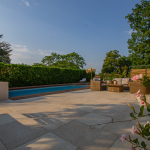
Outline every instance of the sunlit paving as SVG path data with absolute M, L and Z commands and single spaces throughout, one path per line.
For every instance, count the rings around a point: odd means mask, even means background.
M 137 101 L 129 91 L 119 92 L 97 91 L 93 91 L 89 89 L 74 91 L 65 93 L 61 93 L 50 95 L 41 96 L 28 99 L 23 99 L 14 101 L 9 99 L 4 101 L 0 101 L 0 106 L 5 108 L 6 110 L 0 109 L 1 116 L 0 114 L 0 140 L 1 138 L 0 148 L 5 150 L 6 149 L 10 150 L 13 149 L 18 150 L 31 149 L 35 150 L 39 149 L 50 149 L 55 150 L 59 149 L 70 150 L 79 150 L 77 149 L 89 150 L 108 149 L 115 150 L 126 149 L 130 149 L 131 144 L 126 141 L 122 142 L 120 139 L 123 133 L 135 138 L 139 136 L 136 135 L 132 136 L 131 132 L 132 126 L 136 124 L 136 120 L 134 120 L 130 115 L 132 109 L 128 106 L 127 102 L 134 106 L 136 110 L 140 107 Z M 148 118 L 147 117 L 143 118 L 139 119 L 140 123 L 143 125 Z M 23 106 L 31 106 L 28 108 Z M 148 142 L 145 143 L 149 144 Z

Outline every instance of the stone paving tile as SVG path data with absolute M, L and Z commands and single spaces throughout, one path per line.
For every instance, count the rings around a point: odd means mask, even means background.
M 11 110 L 16 112 L 22 110 L 28 109 L 32 109 L 36 106 L 34 105 L 29 104 L 31 103 L 13 103 L 9 104 L 6 104 L 6 107 Z
M 14 111 L 5 106 L 0 104 L 0 114 L 6 114 L 14 112 Z
M 90 113 L 86 115 L 82 117 L 81 117 L 78 119 L 76 120 L 78 121 L 91 126 L 97 128 L 101 129 L 105 126 L 106 126 L 108 122 L 112 121 L 112 118 L 101 116 L 103 115 L 92 114 L 94 113 Z M 103 124 L 101 125 L 96 125 L 98 124 Z M 95 125 L 97 126 L 94 126 Z
M 109 150 L 130 150 L 132 145 L 128 142 L 127 142 L 125 139 L 122 143 L 121 138 L 122 135 L 120 136 L 119 137 L 112 146 Z
M 121 101 L 120 99 L 116 101 L 114 101 L 103 107 L 103 108 L 108 109 L 116 110 L 120 112 L 122 112 L 129 107 L 125 101 Z
M 14 100 L 13 103 L 20 103 L 33 102 L 37 102 L 38 103 L 40 101 L 46 101 L 46 98 L 44 96 L 40 96 L 38 97 L 34 97 L 22 99 L 18 100 Z
M 40 137 L 25 144 L 19 147 L 14 149 L 15 150 L 76 150 L 77 148 L 77 147 L 70 143 L 57 136 L 52 133 L 48 133 Z
M 83 116 L 87 114 L 89 112 L 87 112 L 80 110 L 74 109 L 70 109 L 69 111 L 69 108 L 66 112 L 64 111 L 60 112 L 62 113 L 57 113 L 54 115 L 49 116 L 49 117 L 37 119 L 33 119 L 39 124 L 43 127 L 50 131 L 59 127 L 71 121 Z
M 120 135 L 128 133 L 132 132 L 131 131 L 133 125 L 134 127 L 135 123 L 136 122 L 127 121 L 123 122 L 110 123 L 101 130 L 116 134 Z
M 55 108 L 51 107 L 51 111 L 49 111 L 49 110 L 45 108 L 46 109 L 41 109 L 37 107 L 34 107 L 36 108 L 22 110 L 17 113 L 19 113 L 28 118 L 35 119 L 37 119 L 45 117 L 49 117 L 50 115 L 54 115 L 55 114 L 59 111 L 61 111 Z
M 11 114 L 6 114 L 0 115 L 0 125 L 14 121 L 20 119 L 26 119 L 28 118 L 20 114 L 16 113 L 9 113 Z
M 0 140 L 0 150 L 8 150 L 6 148 Z
M 41 127 L 36 123 L 27 119 L 21 119 L 8 123 L 1 125 L 0 126 L 0 139 L 5 146 L 8 150 L 11 150 L 17 147 L 34 139 L 48 132 L 47 130 Z
M 81 105 L 76 106 L 76 109 L 83 110 L 84 111 L 91 112 L 99 108 L 99 106 L 91 105 L 79 104 Z
M 101 107 L 98 109 L 93 111 L 92 113 L 98 114 L 101 115 L 112 118 L 116 121 L 119 121 L 132 120 L 132 119 L 129 114 L 128 112 L 122 112 L 112 109 L 109 107 L 107 107 L 107 105 L 103 107 Z
M 103 131 L 99 129 L 95 128 L 96 129 L 91 129 L 89 125 L 84 124 L 77 121 L 73 121 L 61 127 L 51 131 L 53 133 L 57 135 L 67 141 L 78 147 L 83 150 L 106 150 L 106 149 L 108 150 L 118 137 L 117 135 Z
M 8 114 L 3 114 L 5 115 L 0 115 L 0 125 L 1 125 L 11 122 L 16 120 Z
M 3 104 L 11 103 L 15 102 L 9 99 L 5 100 L 0 100 L 0 105 Z

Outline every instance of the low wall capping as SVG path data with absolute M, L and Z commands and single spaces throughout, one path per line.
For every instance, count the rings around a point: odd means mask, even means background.
M 8 82 L 1 82 L 0 80 L 0 100 L 7 100 L 8 98 L 9 93 L 8 92 Z

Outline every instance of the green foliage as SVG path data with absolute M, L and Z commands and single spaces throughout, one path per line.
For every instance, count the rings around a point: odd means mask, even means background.
M 31 66 L 47 66 L 45 64 L 39 63 L 35 63 Z
M 141 4 L 136 4 L 135 7 L 137 8 L 133 9 L 132 8 L 132 13 L 125 16 L 125 19 L 128 19 L 129 24 L 130 22 L 130 27 L 136 32 L 134 32 L 131 34 L 132 38 L 127 40 L 129 52 L 130 54 L 129 56 L 132 62 L 132 64 L 133 66 L 138 65 L 146 65 L 150 64 L 150 10 L 150 1 L 145 0 L 141 0 Z
M 138 120 L 137 121 L 138 127 L 136 127 L 136 129 L 135 133 L 142 137 L 143 138 L 149 141 L 150 139 L 150 123 L 148 122 L 143 126 L 140 124 Z M 139 139 L 137 138 L 133 140 L 132 140 L 130 136 L 129 137 L 129 141 L 127 138 L 126 140 L 132 144 L 132 148 L 130 149 L 140 148 L 144 148 L 145 150 L 147 146 L 143 140 L 141 143 L 137 140 Z M 149 116 L 149 114 L 145 115 L 143 115 L 144 107 L 144 106 L 143 104 L 140 108 L 140 112 L 138 113 L 136 113 L 134 107 L 132 106 L 128 103 L 129 107 L 132 108 L 133 112 L 129 114 L 131 115 L 130 116 L 134 119 L 139 119 L 141 117 Z M 149 108 L 150 104 L 148 103 L 147 103 L 145 94 L 144 96 L 145 97 L 140 99 L 146 104 L 147 108 L 148 112 L 149 110 Z
M 119 55 L 119 51 L 115 50 L 111 51 L 107 53 L 106 52 L 106 56 L 104 60 L 103 66 L 101 72 L 104 73 L 110 73 L 115 72 L 120 74 L 124 74 L 121 76 L 125 77 L 128 76 L 129 72 L 129 66 L 131 66 L 131 64 L 132 64 L 130 59 L 128 57 Z
M 61 55 L 56 53 L 52 53 L 51 56 L 45 56 L 42 60 L 41 62 L 44 64 L 48 65 L 46 66 L 54 67 L 67 68 L 74 69 L 78 69 L 83 68 L 84 65 L 86 65 L 85 60 L 81 56 L 74 52 L 69 54 L 63 55 Z
M 76 69 L 65 69 L 42 66 L 32 66 L 13 64 L 8 64 L 0 63 L 0 81 L 5 81 L 9 82 L 9 86 L 12 87 L 30 86 L 37 85 L 44 85 L 55 84 L 68 83 L 72 83 L 79 82 L 81 79 L 86 77 L 86 70 Z
M 145 87 L 149 86 L 150 82 L 150 78 L 146 75 L 148 74 L 142 76 L 144 77 L 141 79 L 137 79 L 142 82 L 143 86 Z
M 119 54 L 119 51 L 115 50 L 111 51 L 107 53 L 106 52 L 106 56 L 104 60 L 103 66 L 101 72 L 104 73 L 110 73 L 116 71 L 115 68 L 116 70 L 117 63 L 117 59 L 121 57 Z
M 109 74 L 104 73 L 100 73 L 99 75 L 101 79 L 106 81 L 107 80 L 114 80 L 112 79 L 117 78 L 121 76 L 119 74 L 115 74 L 113 71 L 111 74 L 107 73 Z
M 0 62 L 3 62 L 7 64 L 10 64 L 11 59 L 9 58 L 10 54 L 9 53 L 13 50 L 9 47 L 12 46 L 8 43 L 4 42 L 0 42 Z M 0 35 L 0 37 L 1 39 L 3 35 Z
M 91 78 L 91 73 L 86 73 L 86 81 L 89 82 L 90 82 Z M 95 77 L 95 72 L 92 72 L 92 78 Z

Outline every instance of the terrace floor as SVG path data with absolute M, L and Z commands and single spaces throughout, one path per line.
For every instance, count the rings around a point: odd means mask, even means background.
M 69 150 L 128 150 L 131 148 L 131 144 L 125 141 L 123 143 L 120 139 L 123 134 L 131 135 L 131 138 L 139 137 L 136 135 L 132 136 L 131 131 L 132 126 L 137 125 L 136 121 L 132 119 L 129 114 L 133 111 L 129 107 L 126 102 L 128 102 L 135 107 L 135 110 L 139 111 L 140 106 L 136 100 L 132 98 L 132 93 L 131 95 L 128 91 L 120 92 L 96 91 L 92 91 L 89 89 L 85 89 L 87 90 L 82 90 L 65 93 L 56 94 L 13 101 L 11 100 L 0 101 L 0 150 Z M 138 120 L 142 125 L 146 123 L 149 119 L 148 117 L 145 117 Z M 117 123 L 108 123 L 112 121 L 112 120 Z M 102 125 L 92 126 L 97 124 L 101 124 Z M 94 129 L 89 126 L 95 127 Z M 140 141 L 142 140 L 139 136 Z

